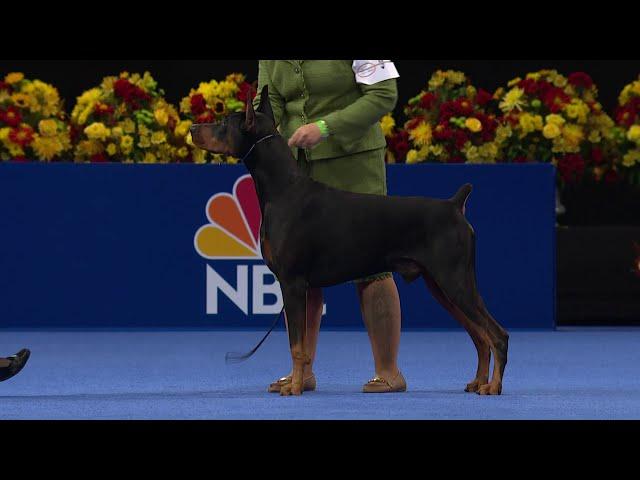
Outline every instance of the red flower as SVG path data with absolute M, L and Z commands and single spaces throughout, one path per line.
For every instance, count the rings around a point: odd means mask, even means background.
M 421 116 L 417 116 L 410 120 L 406 123 L 405 128 L 408 130 L 412 130 L 418 126 L 421 122 L 425 120 L 425 118 Z
M 457 110 L 455 102 L 448 101 L 450 102 L 443 102 L 440 106 L 440 110 L 439 110 L 441 121 L 447 121 L 453 117 L 457 115 Z
M 28 145 L 33 141 L 34 135 L 34 130 L 30 127 L 25 125 L 18 128 L 15 128 L 10 131 L 9 136 L 10 140 L 14 143 L 24 147 Z
M 18 157 L 13 157 L 11 160 L 14 162 L 24 163 L 28 161 L 27 160 L 25 156 L 16 156 Z
M 6 124 L 11 127 L 17 127 L 22 121 L 22 117 L 19 110 L 15 106 L 11 106 L 5 111 L 0 110 L 0 122 L 4 122 Z
M 426 109 L 428 110 L 433 108 L 435 105 L 436 100 L 437 102 L 437 97 L 434 93 L 430 92 L 427 92 L 421 96 L 419 104 L 421 108 Z
M 453 130 L 449 127 L 448 123 L 442 122 L 433 130 L 433 138 L 437 140 L 448 140 L 452 138 L 453 134 Z
M 103 163 L 108 161 L 107 156 L 103 153 L 98 153 L 100 154 L 95 154 L 91 156 L 90 161 L 96 163 Z
M 605 174 L 604 179 L 607 184 L 612 184 L 618 182 L 620 178 L 616 170 L 610 170 Z
M 568 83 L 576 87 L 580 87 L 588 89 L 593 86 L 593 81 L 589 75 L 583 72 L 575 72 L 570 74 L 568 78 Z
M 191 110 L 194 115 L 199 115 L 203 113 L 206 109 L 206 102 L 202 94 L 197 94 L 192 96 L 190 100 L 191 106 Z
M 570 102 L 570 98 L 561 88 L 555 87 L 550 88 L 543 94 L 542 101 L 552 113 L 557 113 L 561 111 L 564 105 Z
M 463 148 L 466 142 L 469 141 L 469 138 L 465 132 L 461 130 L 455 130 L 453 131 L 453 135 L 454 143 L 456 148 L 459 149 Z
M 518 82 L 518 87 L 524 90 L 527 95 L 536 95 L 541 88 L 543 89 L 547 86 L 542 83 L 530 78 L 525 79 Z M 543 81 L 546 85 L 551 85 L 546 82 Z
M 629 127 L 634 124 L 637 115 L 637 111 L 631 105 L 627 105 L 623 107 L 618 107 L 615 112 L 616 123 L 625 127 Z
M 215 116 L 212 111 L 208 111 L 196 117 L 196 123 L 213 123 L 215 120 Z
M 139 109 L 141 107 L 140 101 L 146 100 L 150 100 L 151 96 L 143 90 L 130 82 L 127 79 L 121 78 L 114 83 L 114 91 L 115 95 L 121 98 L 134 109 Z
M 516 163 L 522 164 L 523 163 L 528 163 L 529 161 L 526 156 L 516 156 L 513 161 Z
M 95 114 L 100 115 L 109 115 L 113 114 L 115 110 L 114 107 L 100 102 L 99 102 L 95 105 L 94 112 Z
M 558 163 L 558 170 L 561 177 L 566 183 L 575 183 L 581 178 L 584 172 L 585 166 L 584 160 L 580 154 L 568 154 L 561 158 Z
M 242 102 L 246 103 L 250 95 L 252 101 L 254 99 L 257 93 L 255 89 L 251 84 L 247 82 L 243 82 L 240 86 L 237 95 L 237 99 Z
M 602 150 L 598 147 L 594 147 L 591 152 L 591 156 L 595 164 L 598 165 L 602 163 L 603 159 L 603 154 Z
M 487 91 L 481 88 L 478 92 L 476 96 L 476 101 L 480 106 L 484 106 L 493 100 L 493 95 Z
M 9 83 L 2 81 L 0 81 L 0 90 L 6 90 L 11 91 L 12 89 L 11 85 Z

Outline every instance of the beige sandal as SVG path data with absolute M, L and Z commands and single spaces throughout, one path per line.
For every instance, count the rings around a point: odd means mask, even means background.
M 269 393 L 280 393 L 281 388 L 285 385 L 292 383 L 292 375 L 287 376 L 283 377 L 269 385 L 268 390 Z M 311 376 L 305 379 L 303 383 L 303 391 L 314 391 L 316 388 L 316 380 L 315 375 L 311 375 Z
M 364 393 L 387 393 L 402 392 L 406 391 L 407 385 L 405 379 L 399 371 L 396 377 L 392 381 L 388 381 L 381 377 L 377 376 L 364 385 L 363 390 Z

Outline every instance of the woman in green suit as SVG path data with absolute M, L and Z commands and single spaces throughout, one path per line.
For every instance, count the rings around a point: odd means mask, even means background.
M 386 143 L 379 122 L 382 116 L 393 110 L 397 101 L 396 67 L 388 60 L 259 60 L 258 93 L 267 84 L 276 123 L 291 147 L 301 169 L 314 179 L 338 189 L 362 193 L 386 195 L 385 153 Z M 386 271 L 377 275 L 357 280 L 356 287 L 364 322 L 370 338 L 375 364 L 375 377 L 364 385 L 363 391 L 367 393 L 397 392 L 406 390 L 406 383 L 397 365 L 401 321 L 399 297 L 392 275 Z M 315 354 L 322 313 L 323 299 L 322 289 L 316 288 L 308 291 L 306 351 L 310 353 L 311 361 L 304 372 L 304 390 L 315 390 L 316 382 L 312 367 Z M 291 374 L 271 384 L 268 391 L 278 393 L 283 385 L 291 382 Z M 259 94 L 255 101 L 256 107 L 260 102 Z

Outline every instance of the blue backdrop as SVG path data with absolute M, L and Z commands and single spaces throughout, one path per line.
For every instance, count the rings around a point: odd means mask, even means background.
M 208 222 L 205 211 L 209 199 L 216 193 L 231 192 L 237 179 L 247 173 L 243 166 L 196 165 L 42 164 L 1 164 L 0 174 L 0 327 L 263 327 L 273 321 L 273 314 L 253 314 L 257 304 L 274 304 L 278 296 L 268 293 L 271 275 L 254 275 L 262 264 L 261 260 L 206 260 L 194 249 L 194 234 Z M 405 165 L 387 167 L 390 195 L 422 195 L 445 199 L 453 195 L 463 183 L 470 182 L 475 186 L 467 205 L 467 216 L 477 234 L 477 270 L 480 291 L 494 317 L 507 328 L 553 328 L 555 313 L 555 250 L 554 171 L 550 165 Z M 404 328 L 459 328 L 419 281 L 407 286 L 398 276 Z M 354 285 L 348 284 L 325 290 L 326 312 L 323 326 L 362 328 L 362 323 Z M 213 275 L 235 293 L 235 301 L 211 285 Z M 217 298 L 216 314 L 207 314 L 207 296 Z

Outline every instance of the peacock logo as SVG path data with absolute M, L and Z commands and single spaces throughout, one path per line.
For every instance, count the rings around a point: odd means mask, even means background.
M 260 259 L 259 234 L 261 219 L 261 214 L 253 180 L 250 175 L 245 175 L 237 179 L 233 187 L 233 193 L 218 193 L 212 196 L 206 205 L 206 213 L 209 223 L 201 227 L 196 233 L 194 243 L 196 251 L 203 257 L 210 260 L 232 259 L 236 260 L 251 259 Z
M 220 309 L 219 297 L 221 293 L 246 315 L 249 315 L 251 299 L 251 314 L 279 314 L 283 304 L 281 289 L 276 277 L 263 262 L 259 245 L 259 234 L 261 222 L 261 214 L 254 183 L 250 175 L 244 175 L 236 180 L 231 194 L 224 192 L 214 194 L 206 204 L 206 216 L 209 222 L 198 229 L 194 238 L 194 247 L 198 254 L 209 261 L 206 266 L 206 314 L 218 316 Z M 235 266 L 235 280 L 231 280 L 229 272 Z M 212 261 L 218 261 L 218 269 L 214 268 Z M 219 265 L 219 261 L 223 261 L 224 265 Z

